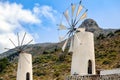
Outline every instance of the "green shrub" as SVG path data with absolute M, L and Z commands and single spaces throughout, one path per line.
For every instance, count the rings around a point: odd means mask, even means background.
M 45 76 L 46 74 L 47 73 L 43 70 L 39 70 L 37 69 L 33 74 L 33 75 L 38 76 Z
M 60 74 L 60 72 L 59 71 L 55 71 L 53 75 L 54 77 L 58 77 Z
M 96 38 L 99 39 L 104 39 L 105 37 L 105 35 L 103 34 L 98 34 L 100 35 Z
M 111 33 L 107 34 L 107 37 L 111 37 L 115 35 L 114 34 L 113 32 L 109 32 Z
M 42 53 L 45 54 L 49 54 L 52 53 L 48 50 L 46 50 Z
M 110 64 L 111 62 L 112 61 L 108 59 L 104 59 L 103 62 L 104 65 Z
M 118 30 L 116 30 L 115 33 L 119 35 L 120 35 L 120 29 Z
M 7 66 L 8 64 L 9 66 L 9 62 L 7 58 L 4 58 L 0 60 L 0 72 L 2 72 Z
M 3 80 L 1 77 L 0 80 Z

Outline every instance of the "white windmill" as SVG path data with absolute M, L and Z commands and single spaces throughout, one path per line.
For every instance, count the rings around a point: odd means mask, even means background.
M 72 52 L 73 53 L 72 56 L 71 73 L 71 75 L 75 74 L 82 75 L 95 74 L 95 61 L 94 48 L 94 44 L 93 33 L 89 32 L 87 32 L 86 33 L 85 28 L 79 28 L 81 21 L 85 19 L 87 16 L 87 12 L 88 10 L 80 3 L 83 1 L 80 1 L 79 4 L 71 4 L 71 5 L 63 14 L 67 24 L 66 25 L 64 20 L 64 24 L 62 21 L 59 25 L 58 24 L 60 32 L 62 30 L 67 30 L 67 34 L 63 37 L 60 37 L 60 41 L 62 38 L 62 40 L 66 39 L 64 45 L 63 43 L 62 51 L 64 51 L 70 39 L 70 45 L 69 52 Z M 69 26 L 66 26 L 67 25 Z
M 32 42 L 34 40 L 29 41 L 26 45 L 23 45 L 24 40 L 26 35 L 26 32 L 23 37 L 22 41 L 20 41 L 19 36 L 19 34 L 17 34 L 18 41 L 18 45 L 17 47 L 11 39 L 9 39 L 13 45 L 14 45 L 16 50 L 15 49 L 16 53 L 20 54 L 19 55 L 18 64 L 17 72 L 17 76 L 16 80 L 33 80 L 32 73 L 32 55 L 28 53 L 24 52 L 24 50 L 28 45 L 28 44 Z

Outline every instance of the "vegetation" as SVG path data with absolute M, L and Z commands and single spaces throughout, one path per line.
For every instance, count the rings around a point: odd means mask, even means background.
M 66 53 L 68 52 L 62 53 L 61 54 L 61 49 L 55 49 L 57 48 L 52 49 L 53 48 L 49 49 L 45 49 L 43 52 L 43 54 L 38 54 L 33 56 L 33 74 L 34 80 L 64 80 L 65 76 L 70 74 L 71 60 L 71 56 L 73 55 Z M 103 34 L 99 34 L 101 35 L 95 39 L 95 48 L 96 64 L 96 68 L 99 69 L 105 69 L 120 68 L 120 36 L 120 31 L 116 31 L 115 33 L 109 33 L 109 34 L 105 36 Z M 16 72 L 17 68 L 16 60 L 15 62 L 9 63 L 7 59 L 6 58 L 1 60 L 0 61 L 0 71 L 1 69 L 0 76 L 0 80 L 15 80 L 16 76 Z M 38 48 L 37 49 L 38 51 Z
M 4 69 L 5 69 L 8 64 L 9 66 L 9 62 L 7 58 L 4 58 L 0 60 L 0 73 L 2 73 Z
M 119 30 L 117 31 L 113 34 L 114 33 L 109 33 L 106 37 L 105 35 L 103 39 L 99 39 L 96 41 L 95 42 L 95 52 L 96 58 L 97 70 L 98 68 L 101 69 L 107 69 L 116 68 L 120 68 L 120 64 L 119 60 L 120 62 L 119 56 L 120 58 L 120 33 L 119 35 L 120 31 Z

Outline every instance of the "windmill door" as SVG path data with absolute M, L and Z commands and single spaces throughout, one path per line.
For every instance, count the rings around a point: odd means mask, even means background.
M 26 74 L 26 80 L 30 80 L 30 73 L 28 71 Z
M 92 74 L 92 61 L 90 59 L 88 62 L 88 74 Z

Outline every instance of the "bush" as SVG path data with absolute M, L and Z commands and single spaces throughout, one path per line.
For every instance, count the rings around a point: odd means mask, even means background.
M 104 39 L 105 37 L 105 35 L 103 34 L 98 34 L 100 35 L 96 38 L 99 39 Z
M 49 54 L 52 53 L 48 50 L 46 50 L 42 53 L 45 54 Z
M 53 75 L 55 76 L 53 77 L 57 77 L 61 74 L 60 73 L 59 71 L 55 71 Z
M 4 58 L 0 60 L 0 72 L 1 72 L 5 69 L 8 64 L 9 66 L 9 62 L 7 58 Z
M 38 70 L 32 74 L 35 74 L 33 75 L 40 76 L 45 76 L 46 74 L 44 70 Z
M 107 59 L 106 58 L 103 62 L 103 64 L 105 64 L 106 65 L 111 63 L 111 60 Z
M 3 80 L 1 77 L 0 80 Z
M 120 64 L 118 64 L 117 63 L 116 68 L 120 68 Z
M 113 32 L 109 32 L 111 33 L 107 34 L 107 37 L 111 37 L 115 35 L 114 34 Z
M 66 54 L 62 53 L 60 53 L 58 61 L 64 61 L 65 59 Z
M 118 30 L 116 30 L 115 33 L 119 35 L 120 35 L 120 29 Z

